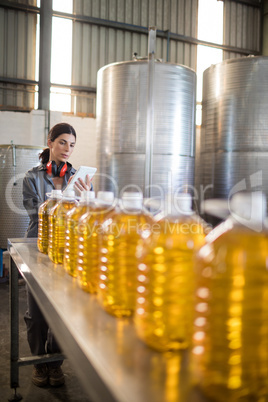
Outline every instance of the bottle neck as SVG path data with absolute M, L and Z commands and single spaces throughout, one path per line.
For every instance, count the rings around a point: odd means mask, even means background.
M 130 199 L 122 199 L 120 203 L 120 208 L 123 212 L 128 213 L 134 214 L 141 213 L 143 208 L 142 199 L 132 198 L 134 199 L 128 198 Z

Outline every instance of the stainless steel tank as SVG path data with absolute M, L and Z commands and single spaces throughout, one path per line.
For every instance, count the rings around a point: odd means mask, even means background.
M 29 220 L 27 213 L 23 205 L 22 188 L 22 184 L 25 173 L 27 171 L 31 168 L 38 165 L 39 161 L 38 157 L 40 152 L 42 152 L 42 147 L 17 145 L 0 145 L 0 183 L 1 187 L 0 198 L 0 248 L 3 249 L 7 248 L 7 238 L 15 238 L 24 237 L 27 228 Z
M 268 112 L 268 57 L 246 57 L 237 59 L 231 59 L 212 66 L 205 71 L 203 77 L 202 123 L 200 145 L 198 161 L 196 182 L 202 185 L 203 198 L 228 198 L 237 191 L 250 191 L 263 190 L 268 197 Z
M 148 107 L 148 63 L 145 59 L 126 62 L 116 63 L 105 66 L 98 71 L 97 92 L 97 118 L 98 150 L 97 154 L 98 162 L 97 187 L 101 190 L 112 190 L 119 194 L 126 186 L 135 186 L 144 192 L 145 180 L 146 138 Z M 155 61 L 154 80 L 154 94 L 153 98 L 154 110 L 152 145 L 152 195 L 160 195 L 167 192 L 169 188 L 176 189 L 180 187 L 185 190 L 194 185 L 195 133 L 195 105 L 196 75 L 193 70 L 185 66 Z

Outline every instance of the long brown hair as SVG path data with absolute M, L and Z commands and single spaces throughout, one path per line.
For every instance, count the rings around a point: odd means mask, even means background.
M 58 137 L 62 134 L 72 134 L 76 139 L 76 134 L 75 130 L 70 124 L 66 123 L 58 123 L 51 128 L 48 135 L 48 139 L 49 139 L 53 142 Z M 49 148 L 45 148 L 41 154 L 40 152 L 39 159 L 42 163 L 47 163 L 49 160 L 50 150 Z

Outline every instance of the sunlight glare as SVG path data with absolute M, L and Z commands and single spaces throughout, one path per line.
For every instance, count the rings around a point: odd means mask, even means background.
M 210 42 L 221 44 L 223 43 L 223 2 L 216 0 L 199 0 L 198 17 L 198 39 Z
M 51 77 L 51 82 L 53 83 L 66 84 L 71 85 L 72 48 L 72 21 L 67 19 L 61 18 L 53 17 L 52 24 L 52 44 Z
M 197 91 L 196 98 L 197 96 L 197 101 L 202 101 L 202 97 L 203 77 L 203 72 L 213 64 L 216 64 L 222 61 L 223 53 L 224 52 L 220 49 L 210 47 L 201 45 L 198 45 L 197 50 Z
M 223 44 L 223 2 L 216 0 L 199 0 L 198 19 L 198 39 L 208 42 L 219 44 Z M 212 47 L 201 45 L 197 45 L 197 81 L 196 98 L 197 102 L 202 102 L 203 80 L 203 72 L 213 64 L 217 64 L 223 60 L 223 50 Z M 202 108 L 199 104 L 196 110 L 196 124 L 201 125 Z
M 60 111 L 68 113 L 71 111 L 71 91 L 70 89 L 62 88 L 51 87 L 50 102 L 50 110 L 55 111 Z
M 73 0 L 53 0 L 52 8 L 53 10 L 68 13 L 73 13 Z
M 64 18 L 53 17 L 52 24 L 52 46 L 51 69 L 51 82 L 54 83 L 66 85 L 71 85 L 72 65 L 72 21 Z M 62 89 L 55 92 L 55 88 L 51 88 L 50 103 L 51 101 L 50 109 L 53 110 L 69 112 L 71 111 L 71 91 L 67 89 L 67 92 Z

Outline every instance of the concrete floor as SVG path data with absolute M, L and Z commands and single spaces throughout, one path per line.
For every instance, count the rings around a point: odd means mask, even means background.
M 62 368 L 65 375 L 65 385 L 57 388 L 49 386 L 41 388 L 35 386 L 31 381 L 31 377 L 33 365 L 24 366 L 19 368 L 19 382 L 20 386 L 17 390 L 17 394 L 19 394 L 23 397 L 22 401 L 27 402 L 57 402 L 61 401 L 68 402 L 90 402 L 89 398 L 85 393 L 73 371 L 67 358 L 63 364 Z M 14 391 L 9 387 L 9 375 L 10 343 L 9 334 L 10 336 L 9 321 L 9 283 L 0 278 L 0 402 L 5 402 L 14 395 Z M 26 331 L 26 326 L 23 317 L 26 310 L 26 297 L 25 284 L 19 285 L 19 306 L 20 310 L 19 315 L 19 357 L 30 356 L 30 352 L 27 340 Z

